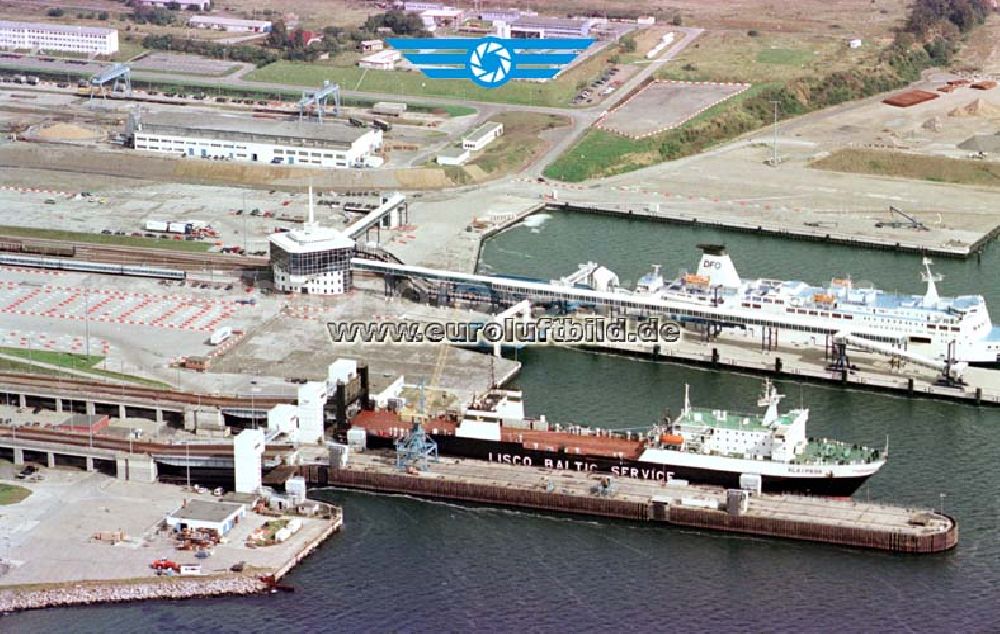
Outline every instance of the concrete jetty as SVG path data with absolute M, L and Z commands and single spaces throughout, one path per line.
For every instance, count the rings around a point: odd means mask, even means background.
M 251 537 L 266 521 L 292 517 L 255 505 L 204 558 L 198 558 L 193 550 L 180 548 L 173 531 L 164 526 L 164 517 L 192 501 L 213 505 L 216 497 L 207 492 L 199 493 L 171 485 L 118 480 L 97 474 L 63 469 L 42 469 L 43 480 L 21 481 L 32 493 L 19 503 L 5 506 L 0 522 L 0 537 L 7 545 L 0 561 L 0 614 L 29 609 L 146 600 L 251 594 L 269 591 L 304 558 L 344 525 L 341 508 L 319 502 L 316 515 L 298 515 L 302 524 L 285 541 L 264 545 L 250 543 Z M 180 574 L 160 575 L 151 566 L 152 560 L 165 557 L 181 566 Z M 0 463 L 0 479 L 11 468 Z
M 837 499 L 781 495 L 751 495 L 747 500 L 734 502 L 728 491 L 722 488 L 626 478 L 613 480 L 610 490 L 601 490 L 604 474 L 504 465 L 472 460 L 447 458 L 430 464 L 428 471 L 400 471 L 395 465 L 395 456 L 380 451 L 352 454 L 346 468 L 333 468 L 323 465 L 300 466 L 300 471 L 312 485 L 343 487 L 385 493 L 402 494 L 574 514 L 588 515 L 695 528 L 809 541 L 896 552 L 929 553 L 952 549 L 958 542 L 958 526 L 953 518 L 938 512 Z
M 703 226 L 744 233 L 750 233 L 790 239 L 812 241 L 882 250 L 887 250 L 953 258 L 966 258 L 978 254 L 1000 234 L 1000 224 L 980 234 L 973 242 L 950 240 L 943 242 L 931 232 L 911 232 L 902 236 L 896 231 L 884 236 L 840 230 L 825 226 L 796 226 L 755 218 L 749 220 L 708 213 L 703 214 L 662 207 L 656 203 L 649 203 L 645 205 L 550 201 L 544 208 L 553 210 L 640 219 L 664 223 Z

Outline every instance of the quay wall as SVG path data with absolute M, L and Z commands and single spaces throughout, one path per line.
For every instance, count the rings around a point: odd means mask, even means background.
M 648 521 L 684 527 L 817 542 L 903 553 L 933 553 L 951 549 L 957 544 L 958 530 L 955 521 L 947 532 L 928 535 L 906 535 L 890 529 L 882 530 L 846 527 L 816 522 L 744 515 L 732 515 L 723 511 L 672 506 L 661 502 L 641 502 L 602 497 L 585 497 L 510 486 L 470 483 L 439 476 L 392 474 L 348 468 L 335 469 L 322 465 L 308 465 L 300 468 L 300 473 L 313 486 L 336 486 L 375 492 L 413 495 L 419 497 L 444 499 L 636 521 Z
M 1000 234 L 999 225 L 968 246 L 932 246 L 889 237 L 865 236 L 829 231 L 822 228 L 810 229 L 796 229 L 735 221 L 728 219 L 700 218 L 667 210 L 650 211 L 641 209 L 615 208 L 596 204 L 551 201 L 544 206 L 548 210 L 634 218 L 672 224 L 707 226 L 729 231 L 758 234 L 798 240 L 813 241 L 875 249 L 914 253 L 953 258 L 966 258 L 979 253 Z
M 33 589 L 29 588 L 0 589 L 0 614 L 17 611 L 50 607 L 62 607 L 158 599 L 167 600 L 232 595 L 245 595 L 263 592 L 269 586 L 255 576 L 236 577 L 194 578 L 164 580 L 160 579 L 137 583 L 105 582 L 89 584 L 77 583 Z
M 888 375 L 858 374 L 842 371 L 831 371 L 821 367 L 793 361 L 783 362 L 781 355 L 775 355 L 772 360 L 756 360 L 723 356 L 719 347 L 713 347 L 704 352 L 691 352 L 668 346 L 654 350 L 644 347 L 606 343 L 602 345 L 576 346 L 591 352 L 648 359 L 774 377 L 778 379 L 793 378 L 797 381 L 805 381 L 819 383 L 834 383 L 853 389 L 897 394 L 908 397 L 960 402 L 979 407 L 1000 407 L 1000 393 L 980 387 L 952 388 L 935 385 L 925 380 Z
M 855 528 L 777 518 L 750 516 L 732 516 L 724 512 L 692 508 L 668 507 L 663 504 L 665 513 L 663 521 L 673 525 L 774 537 L 790 538 L 870 549 L 904 553 L 930 553 L 946 551 L 957 546 L 958 530 L 953 520 L 952 529 L 946 532 L 929 535 L 907 535 L 896 531 Z M 654 503 L 653 507 L 661 506 Z
M 645 520 L 648 513 L 646 504 L 598 497 L 589 498 L 535 490 L 512 488 L 401 474 L 389 474 L 347 469 L 332 469 L 319 465 L 303 466 L 303 474 L 310 483 L 325 486 L 339 486 L 377 492 L 405 493 L 417 496 L 439 498 L 534 509 L 556 512 L 565 512 L 634 520 Z

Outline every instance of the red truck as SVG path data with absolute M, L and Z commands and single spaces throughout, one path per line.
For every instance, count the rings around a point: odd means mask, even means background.
M 180 572 L 180 565 L 172 560 L 164 559 L 156 559 L 151 564 L 151 568 L 157 571 L 173 570 L 176 574 Z

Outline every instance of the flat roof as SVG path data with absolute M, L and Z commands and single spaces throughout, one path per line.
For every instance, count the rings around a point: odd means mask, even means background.
M 320 123 L 313 121 L 281 121 L 254 119 L 243 116 L 221 115 L 198 112 L 153 112 L 141 114 L 139 120 L 145 133 L 160 132 L 180 134 L 194 133 L 198 136 L 213 136 L 239 139 L 251 141 L 259 137 L 282 140 L 285 145 L 306 146 L 308 141 L 349 146 L 371 131 L 354 127 L 338 121 Z
M 205 23 L 236 26 L 253 26 L 266 27 L 272 24 L 270 21 L 250 20 L 234 18 L 211 16 L 192 16 L 187 23 Z M 183 0 L 180 2 L 183 6 Z
M 306 253 L 342 249 L 351 249 L 355 247 L 355 241 L 343 233 L 329 228 L 325 228 L 315 225 L 301 230 L 271 234 L 270 239 L 271 244 L 289 253 Z
M 55 32 L 76 33 L 92 35 L 108 35 L 112 33 L 117 33 L 117 29 L 77 25 L 71 25 L 44 23 L 39 23 L 12 21 L 0 20 L 0 29 L 19 29 L 23 30 L 28 29 Z
M 383 49 L 360 59 L 359 61 L 377 63 L 384 63 L 393 62 L 401 59 L 401 55 L 400 51 L 393 49 Z
M 488 121 L 478 127 L 463 139 L 467 140 L 471 140 L 475 141 L 493 132 L 498 127 L 502 127 L 501 122 Z
M 186 506 L 182 507 L 171 513 L 169 517 L 185 520 L 191 520 L 220 523 L 239 512 L 245 508 L 243 504 L 224 502 L 212 502 L 195 499 L 187 501 Z
M 591 26 L 597 20 L 593 19 L 584 19 L 553 18 L 543 17 L 523 17 L 509 24 L 512 28 L 516 27 L 529 28 L 533 27 L 542 28 L 556 28 L 579 29 L 585 26 Z

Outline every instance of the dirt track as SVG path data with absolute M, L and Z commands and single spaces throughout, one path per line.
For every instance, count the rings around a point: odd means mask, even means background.
M 181 182 L 194 184 L 233 185 L 262 189 L 280 188 L 285 189 L 305 188 L 311 183 L 319 188 L 390 189 L 398 188 L 417 189 L 446 187 L 450 185 L 442 170 L 433 168 L 400 170 L 406 174 L 391 170 L 318 170 L 306 168 L 209 161 L 197 159 L 179 159 L 147 155 L 122 150 L 96 151 L 90 148 L 44 144 L 18 143 L 0 146 L 0 167 L 38 169 L 47 171 L 103 175 L 150 181 Z

